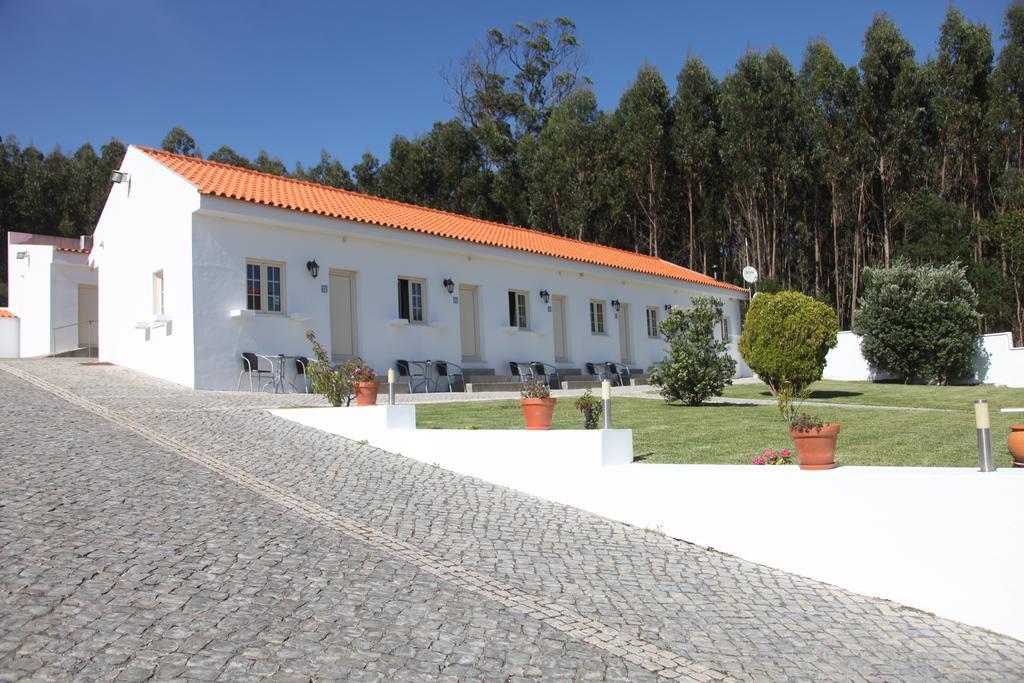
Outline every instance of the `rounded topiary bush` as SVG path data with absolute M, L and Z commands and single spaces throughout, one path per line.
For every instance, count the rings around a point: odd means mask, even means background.
M 836 313 L 830 306 L 798 292 L 786 291 L 773 294 L 758 293 L 752 300 L 744 320 L 738 347 L 740 353 L 753 372 L 775 393 L 785 384 L 790 385 L 794 394 L 800 394 L 807 386 L 821 378 L 827 352 L 837 345 L 838 324 Z

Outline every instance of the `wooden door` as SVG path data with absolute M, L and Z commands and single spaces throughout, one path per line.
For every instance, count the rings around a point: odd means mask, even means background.
M 93 285 L 79 285 L 78 292 L 78 347 L 97 347 L 98 321 L 98 288 Z
M 565 325 L 565 296 L 553 295 L 551 300 L 552 304 L 554 347 L 554 360 L 557 362 L 569 362 L 568 352 Z
M 621 360 L 624 365 L 632 362 L 631 343 L 629 324 L 630 312 L 629 305 L 621 302 L 618 314 Z
M 329 278 L 331 333 L 331 348 L 332 358 L 339 359 L 346 359 L 354 357 L 357 353 L 356 334 L 355 277 L 354 273 L 331 270 Z
M 461 358 L 463 362 L 481 361 L 479 333 L 479 317 L 477 287 L 459 286 L 459 293 L 460 334 L 461 338 Z

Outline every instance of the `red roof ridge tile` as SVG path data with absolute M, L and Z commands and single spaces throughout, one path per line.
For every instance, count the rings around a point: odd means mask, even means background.
M 331 217 L 430 234 L 473 243 L 495 246 L 573 261 L 699 284 L 746 293 L 744 288 L 716 280 L 708 276 L 657 257 L 521 226 L 511 225 L 434 208 L 324 185 L 316 183 L 175 153 L 140 145 L 131 145 L 152 157 L 170 170 L 197 187 L 200 193 Z M 593 258 L 571 255 L 551 253 L 534 245 L 509 246 L 479 235 L 447 235 L 431 229 L 377 217 L 357 216 L 351 212 L 333 211 L 265 197 L 245 196 L 235 191 L 215 190 L 165 162 L 175 162 L 222 170 L 228 173 L 261 178 L 288 186 L 308 187 L 319 192 L 333 193 L 356 201 L 388 206 L 400 210 L 413 210 L 493 229 L 533 236 L 541 240 L 549 240 L 608 253 L 609 258 L 614 254 L 640 259 L 652 265 L 656 263 L 674 272 L 654 272 L 654 268 L 631 267 Z

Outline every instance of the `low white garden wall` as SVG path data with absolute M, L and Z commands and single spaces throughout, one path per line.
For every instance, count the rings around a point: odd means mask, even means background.
M 632 464 L 632 430 L 558 430 L 540 433 L 523 430 L 415 430 L 415 405 L 271 410 L 271 414 L 353 439 L 363 439 L 383 449 L 613 519 L 867 595 L 884 598 L 1024 640 L 1024 548 L 1015 525 L 1024 497 L 1024 469 L 980 473 L 974 468 L 840 467 L 831 471 L 806 472 L 794 466 Z
M 974 360 L 975 375 L 968 379 L 976 382 L 1014 387 L 1024 387 L 1024 348 L 1014 346 L 1011 332 L 982 335 L 980 339 L 982 351 Z M 850 331 L 839 332 L 837 346 L 828 353 L 822 379 L 850 381 L 869 381 L 894 377 L 872 368 L 861 352 L 861 337 Z
M 0 317 L 0 358 L 16 358 L 20 357 L 20 321 L 18 318 L 6 317 Z

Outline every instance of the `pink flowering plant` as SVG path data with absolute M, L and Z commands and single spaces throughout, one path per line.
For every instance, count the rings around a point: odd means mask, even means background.
M 306 335 L 313 348 L 315 360 L 309 363 L 307 370 L 310 377 L 313 391 L 322 395 L 334 406 L 350 405 L 355 393 L 356 382 L 375 381 L 378 374 L 359 357 L 354 358 L 337 365 L 332 365 L 329 354 L 318 342 L 312 330 L 308 330 Z
M 762 454 L 753 458 L 753 464 L 758 465 L 782 465 L 791 464 L 792 460 L 790 451 L 785 449 L 777 451 L 769 449 L 765 449 Z

